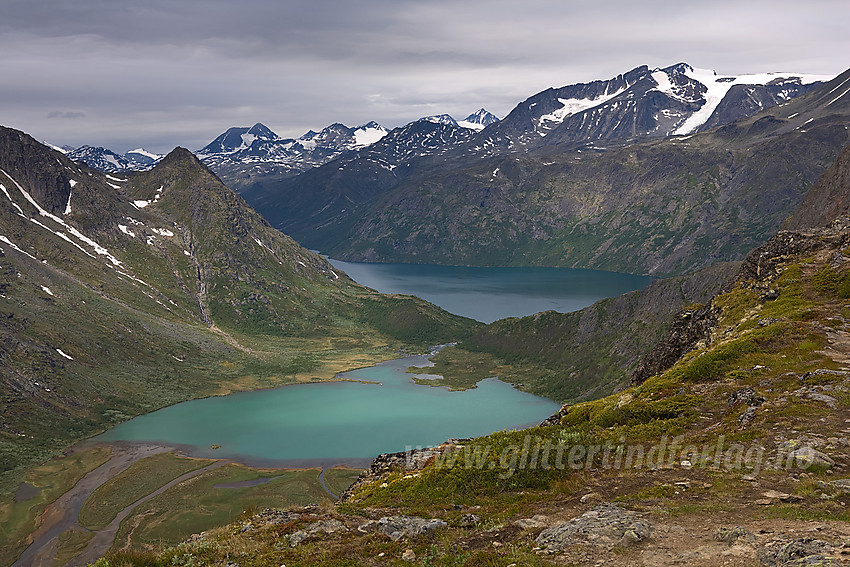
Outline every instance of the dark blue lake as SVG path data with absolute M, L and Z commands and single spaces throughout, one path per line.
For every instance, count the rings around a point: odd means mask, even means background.
M 466 316 L 487 323 L 503 318 L 524 316 L 547 310 L 570 312 L 586 307 L 601 299 L 618 295 L 644 287 L 653 281 L 653 277 L 585 269 L 528 267 L 516 268 L 465 267 L 409 264 L 381 264 L 355 263 L 329 259 L 334 266 L 344 271 L 359 283 L 384 293 L 399 293 L 415 295 L 436 304 L 453 313 Z

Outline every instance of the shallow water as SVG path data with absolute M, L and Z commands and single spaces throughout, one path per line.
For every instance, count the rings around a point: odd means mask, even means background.
M 415 384 L 406 368 L 428 364 L 425 356 L 412 356 L 341 374 L 341 379 L 377 381 L 381 384 L 342 382 L 297 385 L 184 402 L 128 421 L 103 434 L 99 439 L 153 442 L 181 445 L 191 456 L 231 458 L 251 463 L 298 464 L 365 463 L 381 453 L 402 451 L 411 447 L 435 445 L 448 439 L 484 435 L 495 431 L 534 425 L 556 412 L 560 406 L 550 400 L 524 393 L 496 379 L 486 379 L 470 390 L 452 393 L 446 388 Z

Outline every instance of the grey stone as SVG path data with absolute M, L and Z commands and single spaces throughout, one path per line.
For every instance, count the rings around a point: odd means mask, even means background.
M 319 533 L 330 534 L 346 531 L 349 529 L 343 523 L 335 519 L 328 519 L 312 523 L 302 529 L 297 531 L 290 535 L 289 541 L 291 546 L 295 547 L 310 537 Z
M 395 541 L 407 536 L 409 537 L 424 534 L 430 534 L 439 529 L 447 526 L 445 521 L 438 519 L 428 519 L 417 517 L 399 515 L 399 516 L 382 517 L 378 521 L 378 531 L 388 536 Z
M 838 479 L 830 481 L 825 482 L 821 482 L 820 485 L 823 488 L 832 488 L 844 493 L 850 493 L 850 479 Z
M 775 541 L 768 544 L 759 550 L 759 559 L 762 564 L 773 567 L 795 567 L 810 566 L 833 567 L 843 565 L 840 560 L 832 556 L 833 546 L 829 542 L 812 538 L 802 538 L 789 541 Z
M 755 544 L 757 541 L 757 537 L 744 527 L 736 526 L 731 528 L 727 527 L 722 527 L 718 528 L 713 537 L 717 541 L 723 542 L 730 546 L 734 545 L 740 542 L 751 544 Z
M 524 529 L 530 529 L 548 526 L 548 517 L 539 514 L 533 516 L 530 518 L 526 518 L 514 521 L 513 524 L 518 526 Z
M 738 418 L 738 422 L 741 427 L 746 427 L 751 423 L 754 418 L 758 408 L 752 406 L 748 406 L 742 415 Z
M 816 466 L 831 467 L 835 465 L 835 461 L 827 455 L 809 446 L 805 446 L 788 453 L 788 462 L 800 468 L 806 469 L 812 466 Z
M 303 530 L 299 530 L 289 535 L 289 543 L 291 547 L 295 547 L 299 545 L 309 538 L 309 534 Z
M 585 513 L 569 521 L 545 530 L 537 537 L 536 542 L 539 547 L 555 552 L 574 544 L 590 544 L 610 548 L 631 546 L 648 538 L 652 532 L 651 524 L 641 518 L 639 514 L 610 503 L 602 503 Z

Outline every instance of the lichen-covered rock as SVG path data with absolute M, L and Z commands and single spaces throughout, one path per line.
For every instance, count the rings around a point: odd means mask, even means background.
M 591 544 L 608 548 L 627 547 L 644 540 L 650 536 L 652 528 L 650 523 L 642 518 L 639 514 L 610 503 L 604 503 L 567 522 L 543 531 L 536 539 L 537 545 L 552 552 L 556 552 L 575 544 Z
M 408 537 L 432 533 L 438 529 L 446 527 L 448 523 L 439 519 L 428 519 L 417 517 L 400 515 L 396 516 L 383 517 L 378 520 L 378 531 L 396 541 L 406 536 Z
M 814 466 L 831 467 L 835 465 L 835 461 L 827 455 L 811 447 L 805 446 L 790 452 L 788 455 L 788 461 L 796 466 L 800 468 L 807 468 Z
M 514 521 L 513 524 L 521 528 L 526 529 L 530 529 L 542 527 L 545 527 L 549 525 L 549 517 L 542 515 L 538 514 L 528 518 L 524 518 Z
M 297 531 L 290 535 L 289 540 L 290 546 L 295 547 L 310 537 L 314 535 L 322 533 L 327 534 L 332 534 L 349 530 L 341 521 L 334 519 L 328 519 L 312 523 L 302 529 Z
M 833 546 L 829 542 L 812 538 L 802 538 L 789 541 L 772 541 L 759 550 L 758 558 L 762 564 L 771 567 L 798 567 L 806 566 L 839 567 L 843 564 L 839 559 L 833 556 Z
M 731 528 L 723 526 L 717 529 L 713 537 L 717 541 L 723 542 L 730 546 L 740 543 L 753 544 L 757 543 L 757 538 L 750 531 L 743 527 L 737 526 Z

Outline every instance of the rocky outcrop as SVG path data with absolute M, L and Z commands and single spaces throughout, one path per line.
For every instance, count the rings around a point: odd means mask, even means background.
M 709 342 L 711 331 L 717 324 L 720 309 L 712 305 L 708 305 L 697 309 L 690 309 L 680 312 L 675 318 L 665 339 L 659 343 L 640 360 L 632 374 L 632 384 L 640 384 L 648 378 L 673 366 L 683 355 L 692 350 L 701 342 Z
M 375 481 L 387 474 L 395 471 L 400 472 L 410 472 L 422 470 L 438 456 L 451 451 L 459 447 L 470 439 L 450 439 L 438 446 L 434 447 L 418 448 L 408 451 L 380 454 L 373 461 L 369 469 L 363 471 L 354 483 L 340 495 L 340 502 L 344 502 L 352 498 L 361 486 Z
M 323 534 L 334 534 L 348 531 L 348 529 L 341 521 L 334 519 L 327 519 L 314 522 L 302 529 L 292 533 L 289 538 L 289 544 L 293 547 L 299 545 L 312 536 Z
M 404 537 L 414 537 L 418 535 L 430 535 L 439 529 L 447 527 L 447 522 L 436 518 L 428 519 L 411 516 L 398 515 L 380 518 L 375 524 L 377 531 L 389 537 L 394 541 L 397 541 Z

